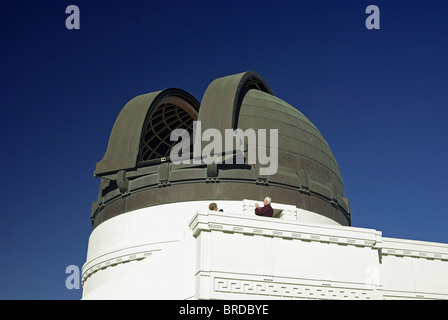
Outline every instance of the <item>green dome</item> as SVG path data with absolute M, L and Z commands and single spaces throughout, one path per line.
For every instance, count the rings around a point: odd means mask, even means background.
M 171 88 L 138 96 L 127 103 L 115 121 L 104 157 L 97 164 L 94 175 L 101 178 L 98 200 L 93 203 L 91 218 L 94 227 L 115 216 L 134 210 L 157 205 L 186 201 L 262 199 L 269 195 L 275 203 L 288 204 L 321 215 L 341 225 L 350 225 L 351 221 L 348 201 L 345 197 L 341 175 L 336 161 L 330 148 L 316 127 L 299 111 L 284 101 L 276 97 L 265 80 L 255 72 L 246 72 L 213 80 L 206 90 L 201 103 L 188 93 L 180 89 Z M 170 140 L 170 133 L 175 129 L 185 129 L 192 135 L 194 121 L 200 121 L 202 132 L 208 129 L 218 130 L 224 136 L 227 129 L 278 130 L 278 167 L 274 175 L 262 175 L 259 163 L 234 164 L 218 163 L 207 164 L 203 163 L 177 164 L 170 160 L 170 151 L 176 143 Z

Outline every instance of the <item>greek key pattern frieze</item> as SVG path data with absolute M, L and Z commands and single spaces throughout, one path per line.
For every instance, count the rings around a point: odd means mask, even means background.
M 373 299 L 373 294 L 372 290 L 364 290 L 357 288 L 345 288 L 326 286 L 317 286 L 294 284 L 269 282 L 248 280 L 243 280 L 219 278 L 214 278 L 214 288 L 215 292 L 223 293 L 247 295 L 253 295 L 271 297 L 298 299 L 346 299 L 355 300 L 359 299 L 364 300 Z

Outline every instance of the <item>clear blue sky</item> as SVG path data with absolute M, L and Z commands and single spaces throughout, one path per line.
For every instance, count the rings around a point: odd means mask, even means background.
M 260 73 L 270 85 L 276 95 L 299 109 L 317 126 L 331 147 L 340 167 L 347 197 L 351 200 L 352 226 L 381 230 L 383 236 L 448 243 L 448 18 L 447 0 L 391 1 L 370 0 L 322 1 L 181 1 L 26 1 L 0 0 L 1 162 L 0 299 L 80 299 L 82 290 L 67 290 L 65 286 L 65 266 L 84 264 L 91 229 L 90 220 L 91 203 L 97 199 L 99 180 L 92 177 L 95 165 L 103 156 L 115 118 L 127 101 L 137 95 L 172 87 L 182 88 L 201 100 L 207 86 L 215 78 L 250 70 Z M 67 30 L 65 9 L 72 3 L 80 8 L 80 30 Z M 365 9 L 372 3 L 380 8 L 380 30 L 367 30 Z

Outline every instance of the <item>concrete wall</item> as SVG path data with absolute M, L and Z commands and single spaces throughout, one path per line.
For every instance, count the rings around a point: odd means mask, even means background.
M 383 238 L 380 231 L 371 229 L 348 227 L 331 224 L 303 222 L 312 214 L 273 204 L 274 209 L 283 210 L 279 214 L 280 218 L 255 217 L 251 208 L 251 201 L 218 202 L 218 206 L 226 212 L 208 212 L 208 201 L 180 203 L 142 209 L 115 217 L 97 227 L 90 236 L 87 260 L 82 270 L 83 284 L 83 299 L 287 299 L 448 299 L 448 244 L 443 244 L 399 239 Z

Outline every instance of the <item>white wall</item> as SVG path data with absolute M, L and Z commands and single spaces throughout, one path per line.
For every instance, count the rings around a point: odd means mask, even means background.
M 304 223 L 286 220 L 233 214 L 218 215 L 207 212 L 199 212 L 189 223 L 197 240 L 197 251 L 201 254 L 197 256 L 196 273 L 196 299 L 203 299 L 398 299 L 403 298 L 420 299 L 448 299 L 448 244 L 387 238 L 383 238 L 380 232 L 370 229 Z
M 90 237 L 87 258 L 82 271 L 83 299 L 272 299 L 276 298 L 313 299 L 347 299 L 448 298 L 448 245 L 428 242 L 383 238 L 381 232 L 371 229 L 347 227 L 332 224 L 303 222 L 304 216 L 313 217 L 313 213 L 306 214 L 289 206 L 273 205 L 285 210 L 281 219 L 254 216 L 252 209 L 253 200 L 240 201 L 215 201 L 225 212 L 211 212 L 207 210 L 210 201 L 199 201 L 162 205 L 129 212 L 106 221 L 94 229 Z

